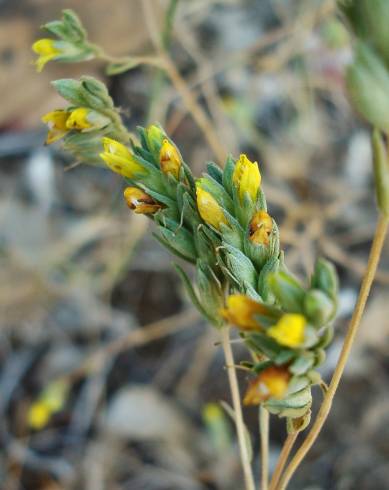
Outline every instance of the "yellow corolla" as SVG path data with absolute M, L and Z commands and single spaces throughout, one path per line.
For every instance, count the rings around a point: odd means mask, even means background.
M 257 314 L 266 314 L 267 310 L 266 306 L 242 294 L 234 294 L 227 297 L 226 304 L 226 308 L 222 309 L 221 313 L 225 320 L 243 330 L 261 330 L 261 326 L 254 317 Z
M 307 322 L 303 315 L 295 313 L 287 313 L 282 316 L 278 322 L 267 330 L 267 335 L 275 339 L 281 345 L 293 348 L 297 348 L 303 344 L 305 337 L 304 333 Z
M 38 72 L 42 71 L 43 68 L 47 62 L 54 59 L 58 56 L 63 52 L 56 46 L 56 41 L 52 39 L 44 38 L 46 39 L 41 39 L 35 42 L 32 46 L 33 51 L 38 54 L 38 58 L 35 62 L 36 67 Z
M 48 125 L 48 133 L 46 141 L 47 144 L 50 144 L 58 140 L 64 136 L 68 132 L 67 123 L 70 113 L 64 110 L 56 110 L 48 113 L 41 118 L 42 122 Z
M 138 188 L 134 187 L 127 187 L 124 191 L 124 197 L 127 203 L 128 207 L 138 214 L 153 214 L 157 211 L 163 207 L 158 203 L 149 195 L 142 190 Z
M 159 155 L 160 165 L 162 172 L 166 174 L 172 174 L 177 180 L 178 178 L 182 162 L 179 153 L 177 149 L 169 140 L 165 138 L 162 143 Z
M 285 395 L 287 391 L 290 378 L 290 374 L 286 367 L 281 367 L 271 366 L 262 371 L 250 384 L 247 390 L 243 401 L 244 405 L 258 405 L 270 398 L 282 399 Z
M 74 129 L 81 130 L 93 128 L 93 124 L 88 120 L 88 116 L 91 111 L 90 109 L 84 107 L 80 107 L 73 110 L 67 120 L 66 125 L 68 129 Z
M 273 221 L 271 217 L 267 212 L 263 211 L 259 211 L 254 214 L 249 226 L 249 240 L 253 243 L 257 245 L 268 245 L 270 236 L 273 226 Z
M 236 163 L 232 178 L 234 185 L 238 191 L 240 200 L 242 201 L 246 192 L 254 202 L 255 201 L 261 184 L 261 177 L 257 162 L 251 162 L 245 154 L 241 154 Z
M 213 196 L 208 192 L 204 190 L 197 181 L 196 186 L 197 205 L 199 213 L 202 219 L 208 224 L 212 226 L 217 229 L 220 229 L 220 225 L 228 223 L 226 218 L 221 207 Z
M 100 156 L 111 170 L 127 178 L 133 178 L 138 174 L 142 175 L 146 173 L 145 169 L 135 158 L 126 146 L 110 138 L 106 137 L 102 139 L 104 150 L 100 155 Z

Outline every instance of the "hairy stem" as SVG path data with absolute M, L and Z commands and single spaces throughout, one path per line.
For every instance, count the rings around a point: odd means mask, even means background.
M 260 438 L 261 446 L 261 490 L 268 490 L 269 470 L 269 413 L 261 404 L 259 411 Z
M 389 224 L 389 217 L 381 214 L 377 224 L 366 270 L 361 286 L 356 306 L 349 325 L 347 333 L 339 359 L 332 378 L 316 419 L 310 431 L 286 469 L 277 490 L 284 490 L 287 486 L 294 473 L 316 440 L 327 418 L 331 408 L 332 402 L 346 365 L 366 304 L 378 265 Z
M 229 337 L 229 327 L 225 327 L 221 330 L 222 342 L 230 387 L 233 406 L 235 414 L 235 421 L 241 460 L 245 483 L 245 490 L 255 490 L 255 487 L 252 470 L 249 458 L 247 443 L 245 437 L 245 430 L 240 399 L 240 395 L 237 377 L 235 368 L 234 359 Z

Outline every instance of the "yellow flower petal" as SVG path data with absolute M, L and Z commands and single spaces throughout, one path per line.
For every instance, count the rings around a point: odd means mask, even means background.
M 168 174 L 172 174 L 177 180 L 179 175 L 182 162 L 181 163 L 181 158 L 176 148 L 169 140 L 165 138 L 162 143 L 159 155 L 161 169 L 163 173 Z
M 66 126 L 69 130 L 72 129 L 82 130 L 91 128 L 93 125 L 88 119 L 88 114 L 90 113 L 90 109 L 81 107 L 72 111 L 66 122 Z
M 241 154 L 235 166 L 232 179 L 235 186 L 237 188 L 240 200 L 243 200 L 245 193 L 248 193 L 253 202 L 256 200 L 257 194 L 260 187 L 261 181 L 261 177 L 257 162 L 251 162 L 245 154 Z
M 197 183 L 196 187 L 197 205 L 199 213 L 202 219 L 208 224 L 212 226 L 217 229 L 219 229 L 221 224 L 228 224 L 227 220 L 223 212 L 221 207 L 213 196 L 208 192 L 201 188 L 201 186 Z
M 28 424 L 31 428 L 35 430 L 39 430 L 43 428 L 47 425 L 49 421 L 51 416 L 51 412 L 49 408 L 45 403 L 39 401 L 32 404 L 28 412 Z
M 42 71 L 42 70 L 46 63 L 61 54 L 61 52 L 55 45 L 55 40 L 51 39 L 41 39 L 32 44 L 32 49 L 35 53 L 39 55 L 38 59 L 35 62 L 38 72 Z
M 226 301 L 226 308 L 222 309 L 221 312 L 222 316 L 229 322 L 234 325 L 243 330 L 261 330 L 261 326 L 253 316 L 257 314 L 266 314 L 267 312 L 266 306 L 260 303 L 255 301 L 247 296 L 240 294 L 229 295 Z
M 47 144 L 51 144 L 64 136 L 68 131 L 66 124 L 68 118 L 70 113 L 68 111 L 60 110 L 56 110 L 48 113 L 42 116 L 41 120 L 47 125 L 49 130 L 46 141 Z
M 301 346 L 304 341 L 304 334 L 306 323 L 306 319 L 302 314 L 289 313 L 283 315 L 277 323 L 277 324 L 271 327 L 267 331 L 267 335 L 275 339 L 280 344 L 288 347 L 295 348 Z
M 147 173 L 145 169 L 135 158 L 126 146 L 110 138 L 106 137 L 102 139 L 104 151 L 100 156 L 111 170 L 125 177 L 132 179 L 137 174 L 141 175 Z
M 272 231 L 273 225 L 273 220 L 267 212 L 263 211 L 257 211 L 254 215 L 250 223 L 249 228 L 249 240 L 253 243 L 257 245 L 261 244 L 264 245 L 269 245 L 269 238 Z
M 244 405 L 258 405 L 270 398 L 282 399 L 285 395 L 287 391 L 290 378 L 290 374 L 285 367 L 280 367 L 272 366 L 262 371 L 250 384 L 247 390 L 243 401 Z

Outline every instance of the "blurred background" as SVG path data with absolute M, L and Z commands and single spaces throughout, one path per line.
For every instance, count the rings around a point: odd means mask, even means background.
M 50 80 L 90 74 L 106 82 L 130 129 L 158 120 L 176 142 L 197 176 L 208 160 L 217 159 L 179 94 L 156 68 L 140 67 L 106 80 L 102 63 L 61 64 L 49 63 L 41 75 L 35 72 L 30 44 L 41 35 L 39 25 L 60 17 L 61 8 L 75 8 L 88 30 L 90 39 L 114 55 L 151 54 L 153 50 L 141 0 L 92 1 L 0 0 L 0 488 L 6 490 L 121 490 L 234 490 L 242 488 L 238 454 L 231 420 L 211 404 L 230 400 L 218 336 L 193 311 L 171 266 L 172 260 L 152 237 L 152 228 L 144 217 L 131 215 L 121 196 L 121 178 L 102 168 L 78 166 L 58 147 L 44 147 L 45 131 L 39 116 L 65 104 L 50 86 Z M 336 15 L 334 2 L 323 0 L 180 0 L 176 10 L 170 48 L 175 64 L 215 128 L 221 152 L 245 152 L 260 164 L 271 215 L 278 221 L 289 267 L 298 275 L 308 275 L 318 254 L 334 261 L 341 279 L 340 309 L 336 324 L 336 337 L 321 373 L 327 381 L 335 365 L 364 270 L 376 220 L 376 212 L 371 173 L 369 131 L 351 109 L 344 90 L 343 69 L 351 57 L 350 39 Z M 328 421 L 320 437 L 290 485 L 291 489 L 383 490 L 389 488 L 389 323 L 388 319 L 389 247 L 387 243 L 373 291 L 350 361 Z M 285 436 L 285 423 L 272 417 L 270 457 L 273 468 Z M 256 452 L 258 448 L 256 408 L 244 409 Z M 155 16 L 162 23 L 169 2 L 154 0 Z M 48 416 L 39 401 L 52 399 L 57 409 Z M 237 343 L 234 347 L 238 359 L 246 354 Z M 315 411 L 322 394 L 315 388 Z M 255 475 L 260 473 L 257 453 L 254 460 Z M 240 373 L 242 391 L 247 377 Z

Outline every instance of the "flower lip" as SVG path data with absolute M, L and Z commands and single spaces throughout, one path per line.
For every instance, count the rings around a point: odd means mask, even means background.
M 49 130 L 47 135 L 46 144 L 50 144 L 58 140 L 64 136 L 68 131 L 67 125 L 66 124 L 70 114 L 68 111 L 62 110 L 54 110 L 44 115 L 41 119 L 43 123 L 47 124 Z
M 35 53 L 39 55 L 39 56 L 35 62 L 36 67 L 38 72 L 42 71 L 43 67 L 51 60 L 55 59 L 57 56 L 61 55 L 62 51 L 56 46 L 56 41 L 48 38 L 43 38 L 45 39 L 40 39 L 33 43 L 32 49 Z
M 127 187 L 124 191 L 124 197 L 126 201 L 129 208 L 133 210 L 138 214 L 153 214 L 163 207 L 152 198 L 152 197 L 142 190 L 136 187 Z

